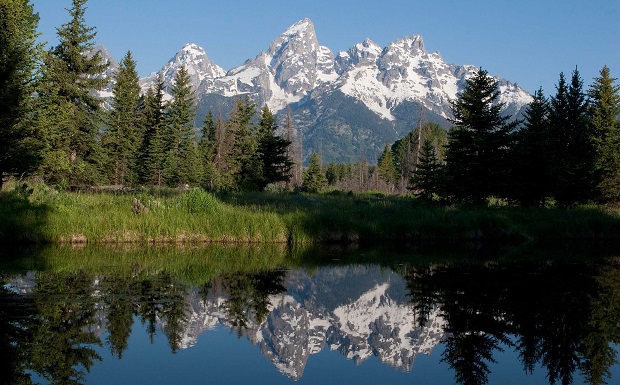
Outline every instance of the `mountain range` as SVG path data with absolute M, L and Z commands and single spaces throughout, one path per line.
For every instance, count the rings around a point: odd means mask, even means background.
M 469 65 L 455 65 L 446 63 L 438 52 L 429 53 L 425 48 L 422 36 L 415 35 L 397 40 L 382 48 L 371 40 L 367 39 L 336 55 L 328 48 L 318 42 L 314 25 L 309 19 L 304 19 L 291 26 L 272 42 L 267 51 L 263 51 L 242 65 L 227 71 L 209 59 L 204 49 L 194 44 L 186 44 L 161 70 L 139 80 L 143 91 L 152 86 L 160 73 L 163 78 L 166 92 L 174 84 L 177 72 L 183 65 L 188 70 L 198 103 L 197 127 L 201 127 L 203 119 L 210 109 L 226 118 L 235 98 L 247 94 L 257 106 L 267 105 L 282 121 L 283 116 L 290 113 L 298 138 L 303 138 L 304 159 L 308 159 L 311 152 L 316 151 L 327 161 L 347 162 L 365 159 L 373 164 L 386 143 L 391 143 L 403 136 L 423 122 L 433 122 L 449 128 L 450 103 L 463 89 L 466 80 L 477 71 L 477 67 Z M 505 103 L 504 115 L 517 115 L 532 99 L 531 95 L 514 83 L 496 76 L 501 93 L 500 101 Z M 110 95 L 108 89 L 103 96 Z

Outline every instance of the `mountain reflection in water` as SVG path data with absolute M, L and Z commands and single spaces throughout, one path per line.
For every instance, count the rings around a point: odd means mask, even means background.
M 372 264 L 319 266 L 283 270 L 233 271 L 215 275 L 205 282 L 189 284 L 164 270 L 153 272 L 117 269 L 63 272 L 42 270 L 19 275 L 5 273 L 0 291 L 1 383 L 26 384 L 30 383 L 87 384 L 91 368 L 107 365 L 103 357 L 106 351 L 120 360 L 132 348 L 131 333 L 140 326 L 152 343 L 164 334 L 172 353 L 191 351 L 200 345 L 199 337 L 224 328 L 247 340 L 286 377 L 300 381 L 312 356 L 326 350 L 334 351 L 362 366 L 373 356 L 383 364 L 405 372 L 416 371 L 414 362 L 420 354 L 429 355 L 436 349 L 442 362 L 452 369 L 453 381 L 462 384 L 483 384 L 488 382 L 497 356 L 506 350 L 515 352 L 525 380 L 533 373 L 542 371 L 548 383 L 568 384 L 575 383 L 601 384 L 610 381 L 610 368 L 615 368 L 620 329 L 620 268 L 610 261 L 595 263 L 454 263 L 381 266 Z

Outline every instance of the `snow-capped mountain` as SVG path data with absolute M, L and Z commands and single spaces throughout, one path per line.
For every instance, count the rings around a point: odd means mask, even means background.
M 251 319 L 244 334 L 281 373 L 296 380 L 302 377 L 307 363 L 311 356 L 320 352 L 324 349 L 337 350 L 345 357 L 359 364 L 374 356 L 386 365 L 406 371 L 412 370 L 415 359 L 419 354 L 429 355 L 443 337 L 444 321 L 437 310 L 430 315 L 428 325 L 420 328 L 413 304 L 406 301 L 404 280 L 393 272 L 386 273 L 377 267 L 347 267 L 338 269 L 320 269 L 311 277 L 302 271 L 289 272 L 286 278 L 287 292 L 269 296 L 269 313 L 263 323 Z M 204 301 L 195 292 L 191 296 L 191 315 L 180 348 L 189 348 L 196 343 L 198 336 L 220 325 L 235 330 L 226 316 L 226 296 L 216 296 Z
M 338 78 L 334 68 L 334 60 L 332 52 L 326 47 L 320 46 L 312 22 L 307 18 L 290 27 L 275 40 L 271 44 L 267 52 L 260 52 L 255 59 L 247 61 L 244 65 L 230 70 L 225 77 L 218 79 L 212 87 L 204 87 L 204 92 L 218 94 L 231 97 L 243 94 L 250 94 L 255 102 L 259 105 L 267 104 L 273 111 L 278 112 L 291 103 L 297 102 L 307 95 L 310 91 L 326 83 L 332 82 Z
M 225 101 L 241 95 L 249 95 L 258 106 L 267 104 L 273 112 L 284 112 L 290 106 L 296 128 L 303 136 L 305 149 L 322 153 L 326 160 L 347 161 L 365 157 L 372 162 L 386 142 L 392 142 L 416 127 L 421 113 L 424 120 L 441 124 L 448 128 L 450 115 L 449 100 L 454 99 L 463 89 L 466 79 L 475 73 L 476 67 L 469 65 L 455 65 L 446 63 L 438 52 L 430 53 L 426 51 L 422 36 L 415 35 L 397 40 L 382 48 L 368 39 L 335 56 L 329 48 L 320 45 L 314 26 L 308 18 L 294 24 L 273 41 L 267 49 L 243 64 L 226 72 L 207 57 L 205 50 L 194 44 L 185 45 L 160 71 L 141 80 L 143 91 L 153 85 L 158 73 L 162 75 L 166 90 L 170 89 L 181 65 L 189 71 L 200 107 L 196 122 L 199 127 L 209 109 L 218 110 L 231 103 Z M 507 80 L 496 77 L 500 85 L 501 101 L 505 103 L 505 114 L 515 115 L 533 99 L 525 90 Z
M 140 84 L 143 92 L 154 85 L 157 80 L 158 75 L 161 74 L 163 81 L 167 99 L 170 98 L 170 91 L 176 80 L 177 73 L 183 65 L 190 76 L 190 82 L 195 92 L 200 93 L 202 89 L 212 87 L 215 80 L 226 76 L 226 71 L 209 59 L 204 49 L 194 44 L 186 44 L 159 72 L 155 72 L 140 80 Z

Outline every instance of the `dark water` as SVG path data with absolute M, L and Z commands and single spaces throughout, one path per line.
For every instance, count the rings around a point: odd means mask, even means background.
M 587 262 L 558 258 L 535 262 L 490 262 L 486 259 L 465 262 L 443 257 L 434 262 L 407 255 L 385 259 L 330 252 L 318 260 L 278 254 L 287 252 L 255 250 L 100 250 L 49 249 L 18 257 L 4 253 L 0 273 L 0 383 L 107 384 L 365 384 L 620 384 L 620 366 L 616 363 L 620 338 L 620 266 L 615 258 L 599 258 Z

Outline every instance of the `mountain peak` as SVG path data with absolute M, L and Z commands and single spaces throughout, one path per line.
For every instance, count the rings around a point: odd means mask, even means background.
M 290 27 L 281 35 L 282 37 L 299 36 L 303 37 L 307 32 L 314 33 L 314 26 L 309 18 L 305 18 L 297 22 Z
M 411 53 L 425 53 L 427 52 L 424 45 L 423 37 L 420 35 L 413 35 L 409 36 L 406 36 L 393 42 L 388 45 L 388 49 L 393 48 L 398 48 L 403 49 Z
M 182 61 L 193 61 L 197 59 L 204 59 L 208 60 L 208 58 L 205 49 L 201 47 L 194 43 L 186 43 L 180 51 L 176 54 L 175 59 Z

